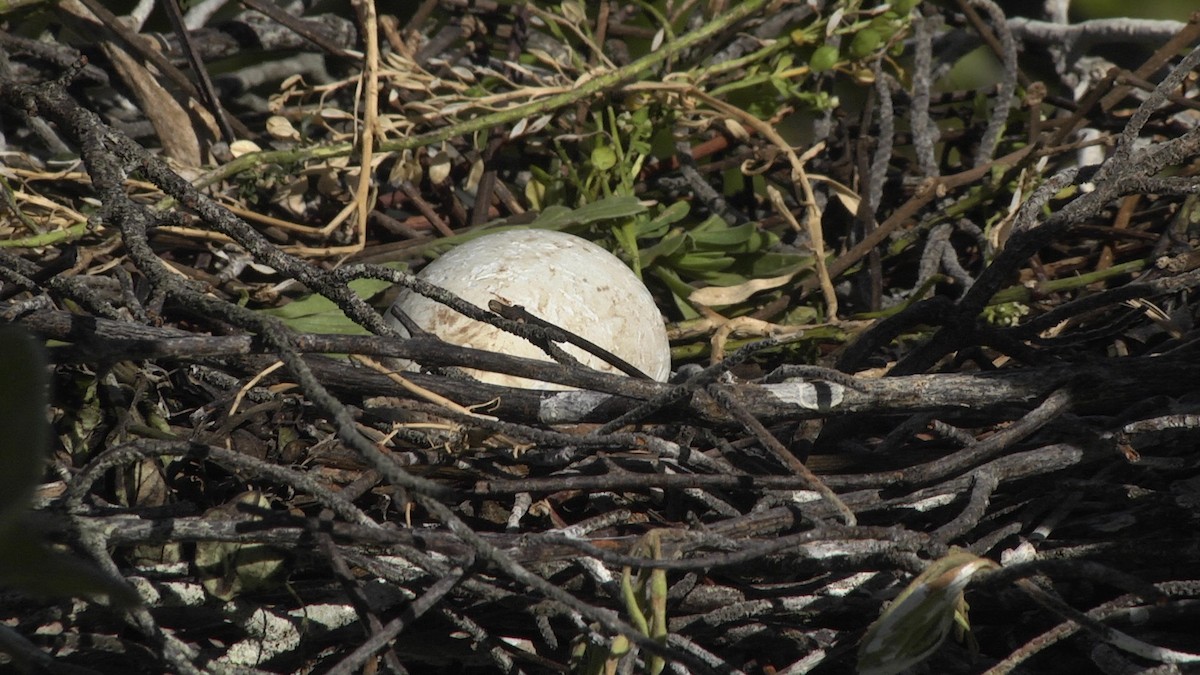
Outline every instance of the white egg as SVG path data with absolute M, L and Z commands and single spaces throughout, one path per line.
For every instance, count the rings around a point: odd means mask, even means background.
M 519 230 L 486 235 L 459 246 L 427 265 L 418 276 L 485 310 L 492 299 L 523 307 L 527 312 L 579 336 L 615 354 L 657 381 L 665 381 L 670 373 L 670 353 L 663 320 L 648 289 L 622 261 L 599 246 L 574 235 L 544 230 Z M 472 320 L 446 306 L 406 289 L 402 291 L 392 308 L 401 310 L 418 326 L 452 344 L 528 358 L 551 360 L 543 351 L 526 340 L 485 323 Z M 570 387 L 496 373 L 464 369 L 481 381 L 505 386 L 562 390 Z M 618 373 L 617 369 L 570 344 L 558 344 L 583 364 L 604 371 Z M 388 323 L 405 335 L 409 334 L 389 311 Z M 414 371 L 418 365 L 402 361 L 402 367 Z

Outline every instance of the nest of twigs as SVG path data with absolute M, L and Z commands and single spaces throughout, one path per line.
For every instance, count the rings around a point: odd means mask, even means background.
M 0 315 L 47 345 L 52 395 L 51 461 L 32 496 L 0 502 L 0 548 L 41 553 L 0 555 L 0 663 L 56 672 L 560 672 L 938 672 L 1180 672 L 1200 661 L 1200 582 L 1197 313 L 1200 23 L 1119 21 L 1072 24 L 1007 16 L 990 1 L 863 6 L 816 2 L 495 5 L 430 0 L 396 18 L 361 0 L 344 16 L 284 12 L 260 0 L 211 16 L 116 16 L 92 0 L 1 14 L 0 98 L 4 138 Z M 606 244 L 643 276 L 668 320 L 678 374 L 665 384 L 395 335 L 379 314 L 400 285 L 460 305 L 412 276 L 428 257 L 481 230 L 517 225 L 564 229 Z M 461 376 L 467 366 L 576 386 L 567 392 L 498 388 Z M 92 582 L 15 571 L 37 556 L 70 556 Z M 10 400 L 43 408 L 35 379 L 0 382 Z M 421 372 L 387 373 L 388 358 L 417 361 Z M 9 442 L 0 457 L 41 457 Z M 493 314 L 487 320 L 519 332 L 530 327 Z

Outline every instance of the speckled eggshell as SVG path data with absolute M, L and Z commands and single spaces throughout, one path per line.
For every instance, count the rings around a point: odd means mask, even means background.
M 528 312 L 580 336 L 612 352 L 656 380 L 665 382 L 670 372 L 670 353 L 663 320 L 651 295 L 634 273 L 618 258 L 597 245 L 573 235 L 547 230 L 518 230 L 481 236 L 452 250 L 426 266 L 417 276 L 485 309 L 492 299 L 524 307 Z M 455 345 L 543 360 L 551 360 L 543 351 L 521 338 L 484 323 L 470 319 L 441 304 L 405 289 L 394 303 L 420 327 Z M 569 387 L 496 373 L 465 370 L 483 382 L 506 386 L 562 390 Z M 616 369 L 572 345 L 559 345 L 589 367 L 616 373 Z M 401 333 L 408 334 L 389 311 L 388 322 Z M 402 365 L 410 370 L 418 367 L 410 362 Z

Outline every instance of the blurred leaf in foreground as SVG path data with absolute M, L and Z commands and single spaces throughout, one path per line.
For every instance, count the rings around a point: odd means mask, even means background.
M 41 537 L 38 529 L 27 523 L 30 501 L 43 474 L 50 430 L 46 421 L 48 404 L 46 363 L 40 347 L 30 335 L 15 328 L 0 328 L 0 479 L 0 586 L 13 587 L 28 593 L 52 596 L 86 596 L 107 595 L 114 604 L 128 606 L 139 602 L 136 593 L 122 581 L 111 577 L 87 562 L 50 547 Z
M 963 590 L 978 571 L 999 568 L 998 564 L 959 548 L 953 548 L 946 556 L 935 561 L 904 590 L 869 628 L 860 645 L 858 667 L 859 675 L 889 675 L 903 671 L 933 654 L 944 641 L 956 619 L 965 624 Z

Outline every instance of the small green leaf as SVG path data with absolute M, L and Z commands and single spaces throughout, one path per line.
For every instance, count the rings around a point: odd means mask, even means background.
M 680 250 L 686 242 L 686 237 L 681 231 L 677 230 L 664 237 L 656 244 L 641 251 L 641 255 L 644 266 L 648 266 L 656 259 L 660 257 L 667 257 L 671 256 Z
M 693 251 L 677 257 L 673 257 L 672 266 L 682 271 L 702 272 L 707 271 L 718 271 L 726 269 L 735 263 L 734 259 L 719 252 L 707 252 Z
M 690 205 L 685 201 L 679 201 L 664 209 L 652 219 L 644 223 L 639 224 L 637 232 L 637 238 L 655 238 L 664 236 L 671 225 L 685 218 L 690 213 Z
M 757 230 L 756 223 L 745 223 L 739 226 L 716 229 L 708 229 L 704 231 L 695 231 L 690 233 L 690 237 L 695 243 L 698 249 L 726 251 L 731 248 L 744 244 L 752 238 Z
M 706 271 L 696 271 L 691 274 L 694 280 L 710 285 L 721 286 L 728 286 L 740 284 L 747 281 L 747 276 L 737 273 L 718 270 L 708 270 Z
M 545 207 L 538 215 L 536 219 L 530 224 L 530 229 L 560 229 L 565 226 L 574 222 L 573 217 L 574 211 L 568 207 L 560 205 L 551 205 Z
M 666 284 L 672 294 L 672 298 L 685 321 L 699 317 L 699 313 L 686 299 L 695 289 L 681 279 L 673 269 L 657 266 L 652 269 L 653 274 Z
M 530 179 L 526 185 L 524 193 L 532 209 L 537 210 L 541 209 L 544 204 L 547 190 L 546 183 L 536 177 Z
M 749 257 L 750 265 L 745 270 L 750 277 L 771 277 L 789 273 L 804 269 L 813 268 L 813 256 L 785 253 L 761 253 Z

